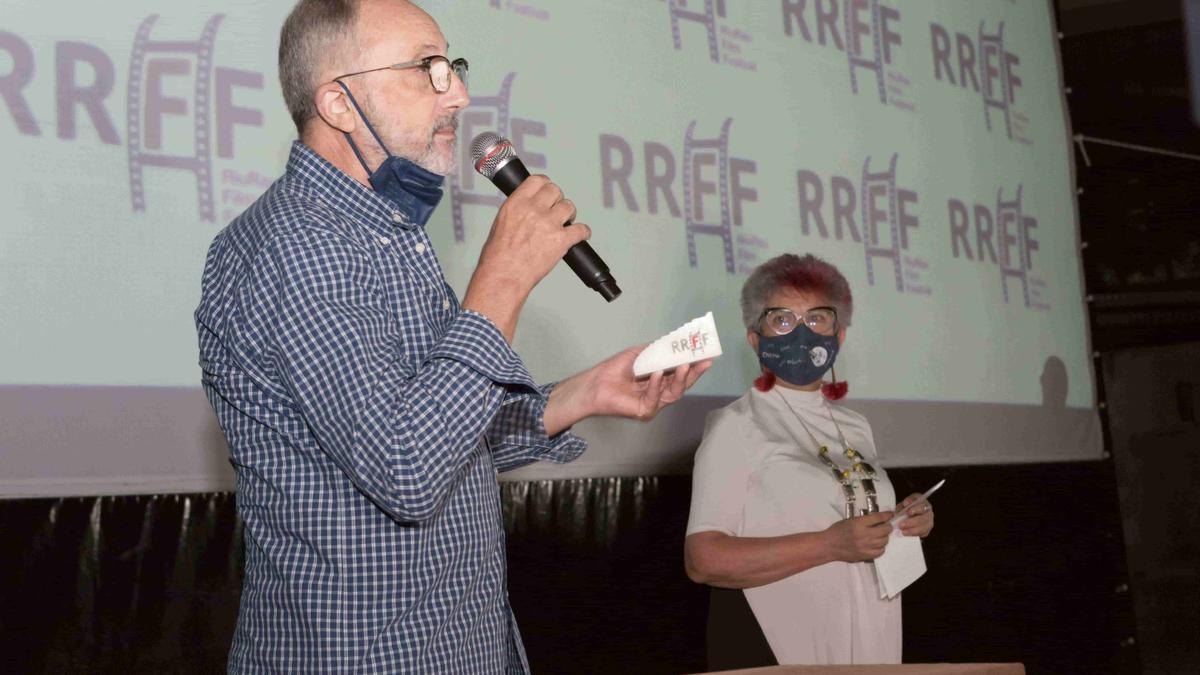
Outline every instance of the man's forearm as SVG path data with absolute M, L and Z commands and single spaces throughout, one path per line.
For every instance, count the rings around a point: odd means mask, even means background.
M 488 318 L 500 331 L 510 345 L 513 341 L 519 315 L 531 289 L 523 287 L 519 281 L 506 275 L 490 273 L 482 268 L 477 268 L 469 283 L 461 304 L 464 309 L 474 311 Z
M 558 383 L 551 392 L 544 413 L 543 422 L 547 435 L 552 437 L 573 426 L 578 422 L 593 414 L 593 405 L 595 398 L 595 390 L 591 380 L 591 368 Z

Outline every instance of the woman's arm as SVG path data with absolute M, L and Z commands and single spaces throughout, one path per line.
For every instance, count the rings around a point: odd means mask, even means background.
M 806 532 L 774 537 L 735 537 L 719 531 L 695 532 L 685 539 L 685 567 L 689 578 L 696 582 L 726 588 L 751 588 L 768 584 L 817 566 L 834 561 L 855 562 L 872 560 L 882 554 L 892 527 L 888 524 L 893 512 L 882 512 L 840 521 L 820 532 Z

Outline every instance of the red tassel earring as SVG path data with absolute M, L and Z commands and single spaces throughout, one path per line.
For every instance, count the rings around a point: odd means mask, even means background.
M 772 372 L 764 368 L 761 375 L 754 380 L 754 387 L 761 392 L 766 392 L 772 389 L 776 382 L 776 375 Z
M 848 383 L 844 381 L 838 383 L 835 369 L 831 366 L 832 381 L 822 385 L 821 389 L 822 393 L 826 399 L 834 401 L 840 400 L 845 397 L 848 391 Z

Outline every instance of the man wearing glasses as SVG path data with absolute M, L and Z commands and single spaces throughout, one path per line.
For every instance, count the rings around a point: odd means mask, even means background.
M 650 418 L 692 385 L 708 364 L 634 381 L 632 348 L 555 385 L 537 386 L 510 345 L 522 305 L 531 290 L 573 244 L 589 237 L 587 225 L 561 226 L 576 214 L 557 186 L 541 175 L 526 180 L 499 210 L 461 304 L 447 284 L 423 227 L 441 197 L 442 178 L 455 169 L 457 113 L 468 105 L 466 60 L 449 58 L 447 41 L 432 18 L 404 0 L 301 0 L 282 26 L 279 73 L 285 100 L 299 131 L 283 177 L 217 236 L 209 250 L 196 317 L 203 385 L 229 443 L 246 543 L 243 595 L 229 662 L 230 672 L 518 672 L 529 670 L 507 596 L 504 539 L 497 473 L 536 461 L 571 462 L 586 446 L 569 429 L 591 414 Z

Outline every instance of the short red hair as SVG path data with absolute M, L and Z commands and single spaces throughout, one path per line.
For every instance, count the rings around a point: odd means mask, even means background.
M 757 332 L 758 322 L 766 307 L 767 299 L 779 290 L 788 289 L 823 298 L 836 310 L 839 327 L 849 326 L 853 311 L 853 298 L 848 282 L 835 266 L 822 259 L 810 254 L 799 256 L 792 254 L 782 254 L 763 263 L 753 271 L 744 284 L 741 295 L 741 304 L 744 322 L 748 330 Z M 822 393 L 830 400 L 839 400 L 847 394 L 848 383 L 836 381 L 822 385 Z M 764 369 L 762 373 L 754 382 L 754 387 L 763 392 L 771 391 L 778 379 L 775 374 Z
M 810 254 L 799 256 L 792 254 L 782 254 L 765 262 L 754 270 L 744 283 L 741 294 L 741 305 L 744 323 L 748 330 L 755 330 L 769 297 L 781 289 L 789 289 L 822 297 L 836 310 L 839 325 L 843 327 L 850 325 L 853 311 L 853 297 L 847 280 L 835 266 L 822 259 Z

